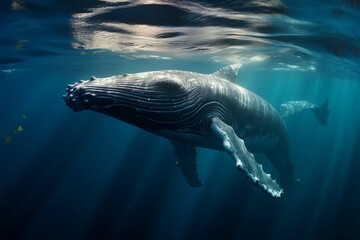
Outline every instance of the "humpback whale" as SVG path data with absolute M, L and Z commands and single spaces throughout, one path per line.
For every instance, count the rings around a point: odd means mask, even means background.
M 285 124 L 281 115 L 266 101 L 259 96 L 235 83 L 240 63 L 224 67 L 212 74 L 204 74 L 192 72 L 175 70 L 157 71 L 121 75 L 104 78 L 92 77 L 88 80 L 76 82 L 67 86 L 66 93 L 63 97 L 67 106 L 75 111 L 90 110 L 110 116 L 145 130 L 169 139 L 173 145 L 178 165 L 187 182 L 194 187 L 198 187 L 202 185 L 197 173 L 196 154 L 196 147 L 203 147 L 227 152 L 235 162 L 236 168 L 243 171 L 255 184 L 260 186 L 274 197 L 280 197 L 284 189 L 296 182 L 289 154 L 289 146 Z M 287 117 L 295 113 L 308 109 L 313 110 L 325 125 L 328 112 L 327 106 L 319 107 L 303 101 L 293 102 L 282 105 L 283 117 Z M 261 164 L 257 163 L 253 153 L 264 153 L 278 172 L 280 185 L 271 175 L 265 172 Z

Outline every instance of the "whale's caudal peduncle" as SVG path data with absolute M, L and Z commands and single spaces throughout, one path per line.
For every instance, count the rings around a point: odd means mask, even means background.
M 88 80 L 68 85 L 67 94 L 63 96 L 67 105 L 75 111 L 91 110 L 108 115 L 169 139 L 173 145 L 175 154 L 178 160 L 178 165 L 189 184 L 196 187 L 201 185 L 196 168 L 196 146 L 220 150 L 228 152 L 235 161 L 237 168 L 245 171 L 248 177 L 274 197 L 279 197 L 283 191 L 271 176 L 265 173 L 261 165 L 256 162 L 252 152 L 260 152 L 265 154 L 271 161 L 279 173 L 280 181 L 285 187 L 295 180 L 292 166 L 289 156 L 285 125 L 279 113 L 268 103 L 260 97 L 234 83 L 240 64 L 225 67 L 212 74 L 203 74 L 191 72 L 173 70 L 148 72 L 122 75 L 105 78 L 98 78 L 92 77 Z

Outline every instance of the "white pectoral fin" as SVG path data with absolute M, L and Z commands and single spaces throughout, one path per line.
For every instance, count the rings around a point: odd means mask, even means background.
M 180 167 L 181 171 L 185 178 L 188 183 L 193 187 L 200 187 L 202 184 L 198 177 L 196 159 L 196 149 L 194 145 L 190 144 L 180 141 L 174 140 L 170 140 L 174 147 L 174 152 L 177 158 L 177 165 Z
M 280 197 L 283 191 L 277 183 L 272 179 L 270 174 L 266 174 L 263 170 L 262 165 L 258 164 L 255 160 L 253 154 L 248 151 L 245 145 L 243 140 L 238 137 L 231 126 L 229 126 L 220 120 L 219 118 L 215 117 L 212 121 L 211 129 L 215 135 L 219 137 L 223 144 L 224 150 L 231 155 L 231 157 L 235 160 L 237 168 L 245 171 L 249 178 L 252 179 L 255 183 L 260 185 L 263 189 L 269 193 L 274 197 Z

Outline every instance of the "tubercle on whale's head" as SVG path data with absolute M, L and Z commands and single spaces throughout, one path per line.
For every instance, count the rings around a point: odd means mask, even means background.
M 67 93 L 62 96 L 64 100 L 66 105 L 73 109 L 76 112 L 81 111 L 90 107 L 90 99 L 94 97 L 94 94 L 92 94 L 88 92 L 86 92 L 85 87 L 87 83 L 95 81 L 97 79 L 93 76 L 88 80 L 80 80 L 79 82 L 75 82 L 72 84 L 68 84 L 66 88 L 66 92 Z

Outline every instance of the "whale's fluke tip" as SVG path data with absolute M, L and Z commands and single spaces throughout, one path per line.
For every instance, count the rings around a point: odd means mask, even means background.
M 328 98 L 326 98 L 323 104 L 320 106 L 313 109 L 313 112 L 316 118 L 321 125 L 327 125 L 328 121 L 328 116 L 330 112 L 328 108 L 329 103 Z

